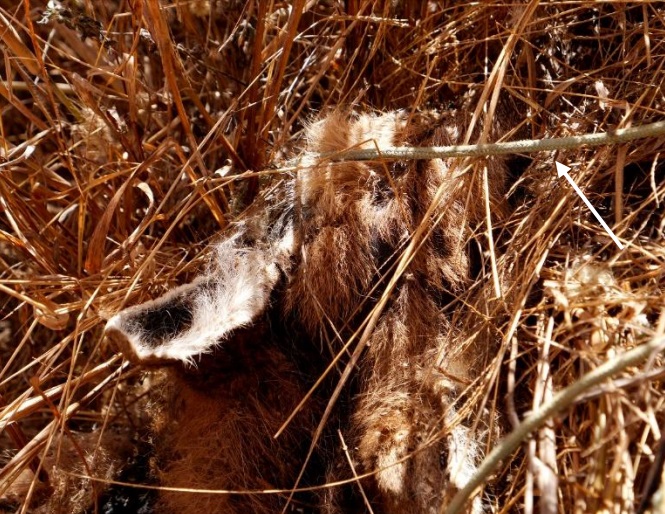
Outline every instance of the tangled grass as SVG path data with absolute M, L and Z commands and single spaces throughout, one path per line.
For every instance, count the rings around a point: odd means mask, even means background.
M 120 308 L 146 300 L 188 280 L 204 261 L 206 244 L 286 172 L 280 165 L 299 148 L 302 128 L 315 114 L 340 106 L 379 111 L 402 109 L 414 116 L 467 108 L 472 119 L 464 138 L 467 143 L 491 143 L 481 121 L 493 120 L 509 128 L 505 139 L 541 139 L 597 133 L 664 120 L 665 5 L 657 2 L 461 2 L 311 2 L 225 1 L 19 2 L 0 1 L 0 44 L 3 50 L 0 139 L 0 411 L 0 508 L 28 511 L 84 512 L 114 502 L 107 487 L 113 479 L 150 485 L 150 472 L 135 477 L 124 470 L 145 458 L 145 406 L 150 400 L 148 379 L 117 356 L 105 354 L 100 345 L 104 321 Z M 486 371 L 472 386 L 470 397 L 503 414 L 509 432 L 559 392 L 605 363 L 646 342 L 659 341 L 665 331 L 665 168 L 663 135 L 628 142 L 512 156 L 508 214 L 497 216 L 490 205 L 475 239 L 486 262 L 473 287 L 458 298 L 453 322 L 479 341 L 496 340 L 499 350 L 486 358 Z M 663 358 L 653 353 L 578 394 L 521 439 L 521 445 L 495 469 L 494 512 L 631 512 L 663 509 L 665 490 L 660 481 L 665 446 L 660 443 L 665 407 Z M 619 251 L 567 183 L 554 173 L 554 158 L 573 167 L 571 176 L 625 245 Z M 483 180 L 483 157 L 468 159 L 473 180 Z

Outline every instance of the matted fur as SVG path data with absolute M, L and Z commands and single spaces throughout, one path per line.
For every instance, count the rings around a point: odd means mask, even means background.
M 344 398 L 301 485 L 322 484 L 326 478 L 331 481 L 349 478 L 352 472 L 333 438 L 338 427 L 349 447 L 356 473 L 375 473 L 361 482 L 375 513 L 435 513 L 468 481 L 483 450 L 483 436 L 456 421 L 454 399 L 468 381 L 476 359 L 460 352 L 454 343 L 459 340 L 446 308 L 470 281 L 469 239 L 482 218 L 480 182 L 459 168 L 460 162 L 437 160 L 426 162 L 330 162 L 319 155 L 353 147 L 378 148 L 414 143 L 437 145 L 456 143 L 461 120 L 452 118 L 437 125 L 408 124 L 404 113 L 352 114 L 337 111 L 308 126 L 306 147 L 296 176 L 274 202 L 267 201 L 215 247 L 210 266 L 202 278 L 158 300 L 123 311 L 110 320 L 106 330 L 126 355 L 138 362 L 154 364 L 184 363 L 198 366 L 194 372 L 178 366 L 171 374 L 170 398 L 160 442 L 163 484 L 172 486 L 227 489 L 269 489 L 293 487 L 329 391 L 324 385 L 277 441 L 272 435 L 382 295 L 386 276 L 417 228 L 426 224 L 428 233 L 394 291 L 371 337 Z M 203 508 L 224 512 L 275 512 L 284 505 L 284 495 L 224 496 L 164 493 L 160 502 L 170 512 L 198 512 Z M 312 509 L 331 513 L 365 508 L 356 484 L 351 490 L 331 489 Z M 488 161 L 492 203 L 499 206 L 506 172 L 502 160 Z M 475 514 L 483 511 L 479 496 L 470 507 Z M 441 188 L 440 201 L 427 211 Z

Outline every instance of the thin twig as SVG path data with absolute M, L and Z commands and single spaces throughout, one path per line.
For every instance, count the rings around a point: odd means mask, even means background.
M 322 154 L 321 157 L 336 161 L 361 161 L 383 159 L 402 159 L 425 160 L 452 157 L 481 156 L 499 155 L 559 150 L 578 148 L 582 146 L 596 146 L 628 142 L 634 140 L 665 135 L 665 120 L 634 127 L 605 132 L 554 138 L 468 145 L 460 145 L 425 147 L 391 147 L 379 149 L 372 148 L 364 149 L 352 149 L 342 152 Z
M 467 485 L 457 493 L 445 511 L 445 514 L 456 514 L 462 512 L 467 501 L 473 493 L 490 475 L 501 462 L 512 454 L 528 436 L 532 432 L 544 425 L 551 416 L 574 403 L 577 396 L 617 373 L 648 358 L 665 343 L 665 336 L 661 335 L 652 338 L 649 342 L 625 352 L 606 362 L 582 377 L 576 382 L 557 394 L 539 410 L 530 415 L 498 445 L 490 452 Z
M 354 479 L 358 480 L 357 484 L 361 494 L 364 502 L 370 514 L 374 514 L 371 504 L 367 496 L 361 483 L 357 473 L 352 459 L 342 433 L 339 429 L 338 434 L 342 445 L 342 449 L 345 455 L 350 468 L 352 472 Z

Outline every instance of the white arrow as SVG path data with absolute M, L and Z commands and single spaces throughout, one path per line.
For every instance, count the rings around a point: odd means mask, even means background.
M 573 180 L 568 174 L 571 168 L 556 161 L 555 162 L 558 177 L 565 176 L 570 184 L 592 212 L 601 225 L 620 249 L 625 248 L 602 218 Z

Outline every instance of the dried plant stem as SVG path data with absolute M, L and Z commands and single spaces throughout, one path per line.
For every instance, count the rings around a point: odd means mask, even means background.
M 21 470 L 21 462 L 29 462 L 47 442 L 53 430 L 56 430 L 60 420 L 55 418 L 47 425 L 15 454 L 0 470 L 0 495 L 5 491 L 2 489 L 8 487 L 13 481 Z M 82 407 L 95 398 L 114 380 L 125 371 L 129 366 L 129 362 L 124 362 L 121 366 L 107 376 L 78 401 L 71 404 L 61 412 L 61 418 L 68 419 Z M 42 399 L 46 400 L 47 396 L 43 396 Z
M 528 436 L 532 432 L 543 426 L 551 416 L 574 403 L 577 397 L 581 394 L 617 373 L 646 359 L 662 347 L 665 342 L 665 336 L 661 333 L 654 337 L 648 342 L 616 356 L 585 375 L 570 386 L 562 390 L 554 396 L 552 400 L 542 405 L 541 409 L 527 416 L 522 423 L 518 426 L 499 444 L 490 452 L 467 485 L 457 493 L 445 511 L 445 514 L 456 514 L 462 512 L 467 501 L 473 493 L 489 476 L 502 461 L 510 456 Z
M 120 355 L 114 355 L 110 359 L 87 372 L 87 373 L 77 378 L 72 378 L 68 382 L 54 386 L 44 391 L 39 396 L 30 398 L 18 398 L 8 405 L 3 407 L 0 411 L 0 431 L 4 430 L 10 426 L 14 422 L 18 421 L 27 416 L 34 413 L 45 405 L 45 400 L 54 401 L 61 396 L 66 387 L 73 388 L 89 383 L 99 377 L 105 377 L 118 363 L 120 359 Z M 127 370 L 129 366 L 126 362 L 122 367 L 123 370 Z
M 326 154 L 321 156 L 336 161 L 360 161 L 382 159 L 404 159 L 425 160 L 452 157 L 481 156 L 499 155 L 571 149 L 583 146 L 596 146 L 628 142 L 634 140 L 665 135 L 665 120 L 639 126 L 606 132 L 554 138 L 468 145 L 457 145 L 437 147 L 396 147 L 377 149 L 351 149 L 342 153 Z
M 338 435 L 340 439 L 341 444 L 348 463 L 353 475 L 354 479 L 358 481 L 357 484 L 362 497 L 364 502 L 367 509 L 370 514 L 374 514 L 371 504 L 368 498 L 360 481 L 354 465 L 353 460 L 348 450 L 348 447 L 340 430 L 338 430 Z

